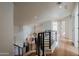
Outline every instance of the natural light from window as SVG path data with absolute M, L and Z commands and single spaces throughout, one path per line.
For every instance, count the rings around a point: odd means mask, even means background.
M 53 27 L 52 25 L 52 30 L 57 31 L 57 21 L 53 22 L 52 23 Z

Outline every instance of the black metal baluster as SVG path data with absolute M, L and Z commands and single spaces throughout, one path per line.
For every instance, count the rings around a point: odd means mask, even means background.
M 23 47 L 22 49 L 22 57 L 23 55 Z
M 37 47 L 38 56 L 40 56 L 40 33 L 38 33 L 38 36 Z
M 20 48 L 18 46 L 18 54 L 20 57 Z
M 44 56 L 44 33 L 43 31 L 42 38 L 42 44 L 43 52 L 42 56 Z
M 49 32 L 49 49 L 51 49 L 51 32 Z

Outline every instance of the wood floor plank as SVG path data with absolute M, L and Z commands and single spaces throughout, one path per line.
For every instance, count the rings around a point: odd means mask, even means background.
M 79 54 L 78 53 L 78 49 L 76 49 L 73 45 L 71 41 L 68 41 L 68 39 L 62 39 L 64 40 L 60 40 L 58 46 L 54 51 L 55 52 L 50 51 L 46 53 L 46 56 L 78 56 Z M 34 52 L 29 54 L 29 56 L 36 56 L 35 52 L 36 54 L 35 50 Z

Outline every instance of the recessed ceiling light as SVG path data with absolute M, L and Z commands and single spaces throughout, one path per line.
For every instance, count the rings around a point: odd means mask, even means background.
M 57 4 L 62 4 L 62 2 L 57 2 Z
M 62 8 L 61 4 L 59 7 L 60 8 Z
M 60 7 L 58 8 L 62 8 L 62 2 L 57 2 L 57 5 Z

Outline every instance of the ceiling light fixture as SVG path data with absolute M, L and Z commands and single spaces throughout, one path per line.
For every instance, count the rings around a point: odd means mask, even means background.
M 61 6 L 62 2 L 57 2 L 57 3 L 60 9 L 61 7 L 62 9 L 62 4 Z
M 59 4 L 59 8 L 62 8 L 61 4 L 60 6 Z
M 57 4 L 62 4 L 62 2 L 57 2 Z

